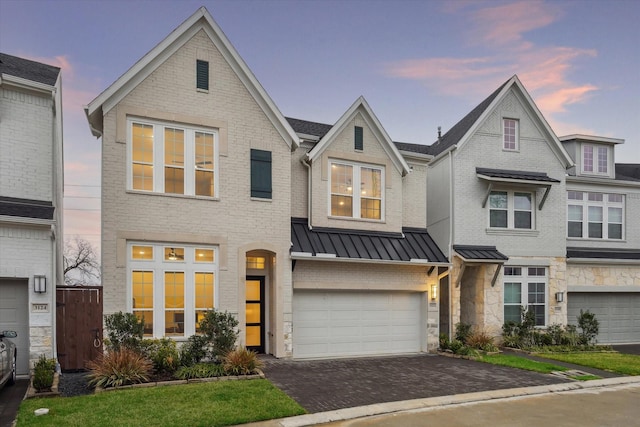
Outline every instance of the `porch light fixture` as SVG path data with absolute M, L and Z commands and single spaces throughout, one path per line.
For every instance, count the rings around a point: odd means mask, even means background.
M 555 295 L 556 302 L 560 303 L 564 301 L 564 292 L 556 292 Z
M 34 292 L 37 293 L 46 293 L 46 276 L 42 275 L 35 275 L 34 278 Z
M 432 284 L 431 287 L 431 299 L 432 301 L 436 301 L 437 299 L 437 284 Z

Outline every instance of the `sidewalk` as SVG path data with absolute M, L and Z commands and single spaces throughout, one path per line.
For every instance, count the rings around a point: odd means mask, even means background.
M 635 396 L 640 392 L 640 377 L 619 377 L 581 382 L 575 382 L 551 385 L 487 391 L 455 395 L 378 404 L 318 413 L 254 423 L 243 425 L 250 427 L 300 427 L 326 424 L 337 427 L 358 424 L 355 419 L 382 415 L 377 424 L 364 419 L 362 424 L 399 425 L 406 424 L 395 418 L 391 418 L 414 412 L 437 408 L 454 408 L 460 405 L 526 396 L 543 396 L 552 393 L 560 393 L 574 391 L 585 391 L 593 393 L 612 390 L 612 388 L 627 389 Z M 515 425 L 513 419 L 507 419 L 508 425 Z M 545 412 L 537 406 L 539 416 Z M 470 416 L 475 418 L 478 411 L 474 411 Z M 381 422 L 387 415 L 390 419 L 385 422 Z M 580 425 L 595 425 L 586 423 L 582 420 Z M 615 423 L 606 425 L 616 425 L 616 420 L 611 420 Z M 469 424 L 459 423 L 458 425 L 475 425 Z M 576 411 L 574 406 L 571 410 Z M 639 406 L 634 403 L 634 407 Z

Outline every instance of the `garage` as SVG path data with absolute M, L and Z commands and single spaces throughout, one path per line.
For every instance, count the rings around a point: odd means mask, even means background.
M 421 351 L 422 332 L 422 305 L 423 293 L 340 291 L 309 291 L 299 290 L 294 292 L 293 305 L 293 358 L 316 358 L 413 353 Z
M 640 343 L 640 308 L 640 293 L 622 292 L 570 292 L 567 299 L 568 305 L 568 322 L 575 325 L 581 310 L 588 310 L 596 315 L 596 318 L 599 322 L 599 334 L 597 338 L 598 344 Z
M 0 330 L 14 330 L 19 334 L 13 340 L 17 348 L 17 375 L 29 375 L 29 339 L 28 280 L 0 279 Z

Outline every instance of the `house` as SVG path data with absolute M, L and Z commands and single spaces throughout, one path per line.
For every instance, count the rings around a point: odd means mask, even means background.
M 588 309 L 595 314 L 600 323 L 598 342 L 611 343 L 640 342 L 640 221 L 640 164 L 615 163 L 615 148 L 625 141 L 621 139 L 581 135 L 570 135 L 559 138 L 575 163 L 566 179 L 567 193 L 567 267 L 566 271 L 567 285 L 568 322 L 575 324 L 580 311 Z
M 426 165 L 430 157 L 419 153 L 400 153 L 365 100 L 360 98 L 331 126 L 284 117 L 205 8 L 199 9 L 86 107 L 88 121 L 94 135 L 102 139 L 102 272 L 105 314 L 121 311 L 132 312 L 144 320 L 145 337 L 171 337 L 180 341 L 198 332 L 202 313 L 213 308 L 233 313 L 239 319 L 240 345 L 280 357 L 327 357 L 424 351 L 436 349 L 438 329 L 437 281 L 448 273 L 448 261 L 426 231 Z
M 536 326 L 543 327 L 556 323 L 566 324 L 567 304 L 556 299 L 555 294 L 566 294 L 566 232 L 565 224 L 566 170 L 573 166 L 573 161 L 540 112 L 517 76 L 513 76 L 429 147 L 429 154 L 434 156 L 428 166 L 427 179 L 427 226 L 435 241 L 450 259 L 453 265 L 448 281 L 441 283 L 441 333 L 452 333 L 456 323 L 460 322 L 477 326 L 493 336 L 499 336 L 504 321 L 520 321 L 520 306 L 535 311 Z
M 28 375 L 32 364 L 42 355 L 55 358 L 55 292 L 57 284 L 63 284 L 62 249 L 63 140 L 62 135 L 61 73 L 59 68 L 6 54 L 0 52 L 0 330 L 17 330 L 17 375 Z

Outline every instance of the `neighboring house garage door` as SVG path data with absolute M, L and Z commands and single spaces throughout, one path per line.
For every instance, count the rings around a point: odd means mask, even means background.
M 28 280 L 0 279 L 0 330 L 12 330 L 18 333 L 17 338 L 12 339 L 16 345 L 17 351 L 17 375 L 25 375 L 29 374 L 29 355 L 28 292 Z
M 627 343 L 640 343 L 640 337 L 640 300 L 640 293 L 602 293 L 598 292 L 588 293 L 579 293 L 573 292 L 568 294 L 568 323 L 577 325 L 577 318 L 580 313 L 580 309 L 594 313 L 599 323 L 599 334 L 597 338 L 598 343 L 604 344 Z
M 421 347 L 421 293 L 376 292 L 295 291 L 293 302 L 293 358 L 315 358 L 408 353 L 419 352 Z

